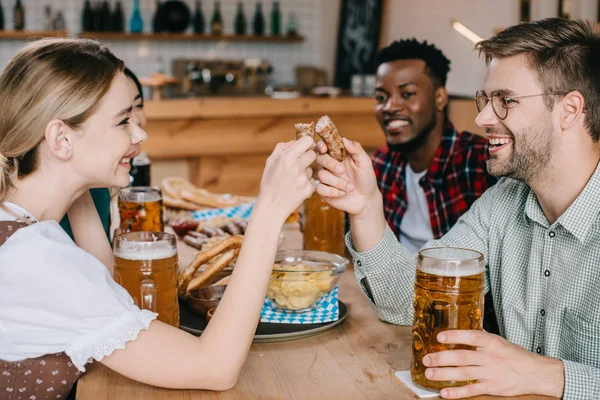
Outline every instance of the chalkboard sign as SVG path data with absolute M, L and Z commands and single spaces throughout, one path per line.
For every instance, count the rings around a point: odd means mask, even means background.
M 375 60 L 379 46 L 383 0 L 342 0 L 338 40 L 335 79 L 335 86 L 346 89 L 350 87 L 351 77 L 356 74 L 373 74 L 375 70 Z

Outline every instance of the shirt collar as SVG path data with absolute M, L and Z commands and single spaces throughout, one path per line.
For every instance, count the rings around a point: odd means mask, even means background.
M 597 204 L 597 199 L 600 198 L 600 164 L 598 164 L 592 176 L 584 188 L 575 200 L 557 220 L 554 224 L 559 224 L 575 236 L 580 242 L 584 241 L 589 231 L 595 223 L 600 210 Z M 534 192 L 531 189 L 526 201 L 525 212 L 529 218 L 547 228 L 549 224 Z
M 450 121 L 446 121 L 442 135 L 441 141 L 426 174 L 426 179 L 439 185 L 445 180 L 445 172 L 449 164 L 454 151 L 455 146 L 458 139 L 458 132 Z M 394 163 L 399 168 L 404 169 L 407 164 L 406 157 L 401 153 L 393 151 L 386 147 L 388 154 L 392 157 L 398 157 L 398 162 Z
M 428 170 L 427 179 L 437 184 L 441 184 L 446 177 L 446 170 L 454 153 L 459 134 L 450 121 L 446 121 L 443 132 L 442 139 Z
M 33 215 L 19 205 L 6 201 L 0 204 L 5 208 L 4 212 L 9 211 L 11 216 L 19 219 L 23 219 L 28 220 L 31 222 L 38 222 Z M 0 212 L 3 211 L 0 207 Z

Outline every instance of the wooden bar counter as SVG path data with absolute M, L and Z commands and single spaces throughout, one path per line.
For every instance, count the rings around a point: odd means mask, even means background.
M 192 99 L 168 99 L 157 101 L 146 101 L 145 107 L 148 123 L 146 129 L 150 139 L 142 146 L 152 159 L 152 183 L 157 186 L 163 177 L 172 175 L 185 177 L 198 186 L 220 193 L 233 193 L 243 195 L 257 195 L 265 161 L 277 143 L 295 139 L 294 123 L 315 121 L 323 115 L 328 114 L 345 137 L 360 142 L 367 151 L 373 151 L 385 143 L 384 135 L 374 115 L 375 99 L 350 97 L 328 98 L 304 97 L 291 100 L 277 100 L 265 97 L 207 98 Z M 450 118 L 458 129 L 478 132 L 473 122 L 477 113 L 473 99 L 451 99 L 449 106 Z
M 374 100 L 370 98 L 345 98 L 325 99 L 308 97 L 289 100 L 276 100 L 264 97 L 170 99 L 146 102 L 145 107 L 148 123 L 146 128 L 149 138 L 143 149 L 149 153 L 153 164 L 152 168 L 153 184 L 158 184 L 163 177 L 169 175 L 185 176 L 199 186 L 215 192 L 248 195 L 258 194 L 260 180 L 266 159 L 277 143 L 295 139 L 294 123 L 314 121 L 326 114 L 330 116 L 344 136 L 362 143 L 365 148 L 372 150 L 384 144 L 384 137 L 373 115 Z

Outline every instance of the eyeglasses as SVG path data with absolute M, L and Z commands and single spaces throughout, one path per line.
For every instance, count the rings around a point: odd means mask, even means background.
M 547 93 L 510 97 L 502 96 L 500 92 L 494 91 L 491 96 L 493 110 L 498 119 L 503 120 L 507 118 L 509 108 L 514 104 L 518 104 L 517 100 L 525 98 L 541 96 L 561 95 L 562 96 L 566 95 L 569 92 L 563 93 Z M 482 112 L 490 100 L 484 90 L 478 90 L 475 97 L 478 112 Z

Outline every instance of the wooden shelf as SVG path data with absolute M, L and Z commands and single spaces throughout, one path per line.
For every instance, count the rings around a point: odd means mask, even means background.
M 69 33 L 62 31 L 0 31 L 0 40 L 23 40 L 38 39 L 46 37 L 67 37 Z
M 156 41 L 219 41 L 242 42 L 255 42 L 278 43 L 296 43 L 301 42 L 305 39 L 301 36 L 259 36 L 213 35 L 200 35 L 189 33 L 142 33 L 138 34 L 124 33 L 92 32 L 82 32 L 78 35 L 81 37 L 102 40 L 127 41 L 137 41 L 141 40 Z

